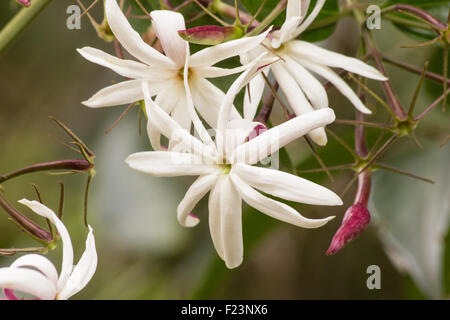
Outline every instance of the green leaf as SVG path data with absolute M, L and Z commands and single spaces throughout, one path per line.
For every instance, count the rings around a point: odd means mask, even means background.
M 147 19 L 129 18 L 129 21 L 133 28 L 141 35 L 145 33 L 148 29 L 151 23 L 150 18 Z M 127 12 L 128 8 L 131 7 L 130 15 L 135 16 L 145 16 L 145 12 L 141 9 L 135 0 L 126 0 L 125 2 L 123 12 Z M 148 12 L 155 10 L 160 8 L 158 0 L 140 0 L 141 3 Z
M 319 14 L 316 18 L 313 23 L 301 36 L 302 40 L 313 42 L 322 41 L 331 36 L 335 29 L 336 25 L 336 21 L 340 18 L 339 6 L 337 0 L 331 0 L 326 2 Z M 307 14 L 310 14 L 315 5 L 316 1 L 312 1 Z
M 444 298 L 445 294 L 443 285 L 444 275 L 444 238 L 447 233 L 450 217 L 450 208 L 448 200 L 450 196 L 450 173 L 447 169 L 450 155 L 450 148 L 441 148 L 435 142 L 426 146 L 426 152 L 420 153 L 413 153 L 409 150 L 404 152 L 402 156 L 394 161 L 394 166 L 431 178 L 436 182 L 434 185 L 384 171 L 378 171 L 374 174 L 372 195 L 369 208 L 375 222 L 380 228 L 380 237 L 393 264 L 400 270 L 407 271 L 424 294 L 431 298 Z

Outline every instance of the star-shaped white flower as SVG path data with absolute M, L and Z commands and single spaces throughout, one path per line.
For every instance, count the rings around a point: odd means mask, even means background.
M 367 78 L 383 81 L 388 80 L 379 71 L 360 60 L 327 50 L 305 41 L 295 40 L 314 20 L 324 5 L 325 0 L 318 0 L 310 15 L 304 19 L 309 7 L 310 0 L 289 0 L 286 12 L 286 19 L 281 29 L 271 33 L 272 41 L 267 40 L 267 45 L 283 60 L 271 66 L 273 74 L 286 98 L 296 115 L 302 115 L 317 109 L 329 107 L 329 103 L 327 93 L 323 85 L 314 77 L 312 73 L 320 76 L 329 81 L 361 112 L 367 114 L 371 113 L 347 83 L 334 71 L 330 67 L 343 69 L 363 76 Z M 244 108 L 249 117 L 254 116 L 261 98 L 265 84 L 264 78 L 260 75 L 251 82 L 250 86 L 251 102 L 246 92 Z M 327 139 L 324 128 L 319 128 L 308 134 L 318 145 L 326 145 Z M 242 61 L 246 62 L 260 53 L 262 49 L 257 49 L 246 55 L 241 55 Z
M 14 293 L 15 290 L 30 294 L 40 299 L 49 300 L 64 300 L 69 298 L 84 288 L 90 280 L 94 274 L 97 266 L 97 256 L 94 236 L 90 225 L 86 243 L 86 248 L 77 265 L 73 267 L 73 249 L 70 237 L 66 228 L 62 222 L 51 209 L 36 201 L 30 201 L 26 199 L 18 201 L 27 206 L 37 214 L 50 220 L 55 226 L 62 240 L 63 248 L 63 254 L 61 271 L 59 276 L 52 262 L 42 255 L 34 254 L 25 255 L 19 258 L 9 267 L 0 268 L 0 288 L 4 288 L 6 298 L 17 299 Z
M 209 191 L 209 223 L 212 240 L 219 255 L 225 262 L 228 268 L 235 268 L 241 264 L 243 256 L 241 205 L 242 200 L 258 210 L 276 219 L 305 228 L 318 228 L 334 217 L 322 219 L 309 219 L 304 217 L 291 207 L 281 202 L 272 199 L 258 192 L 255 188 L 273 196 L 292 201 L 318 205 L 341 205 L 342 201 L 335 193 L 321 186 L 291 174 L 272 169 L 254 166 L 255 164 L 289 143 L 314 129 L 331 123 L 335 118 L 333 110 L 328 108 L 301 115 L 270 129 L 248 141 L 248 137 L 254 128 L 261 124 L 244 119 L 236 119 L 229 121 L 233 102 L 236 95 L 254 74 L 256 67 L 253 62 L 253 68 L 246 71 L 234 82 L 220 107 L 215 141 L 201 129 L 200 140 L 193 136 L 167 115 L 159 105 L 151 100 L 147 82 L 142 84 L 147 112 L 164 135 L 170 140 L 169 151 L 156 151 L 136 153 L 129 156 L 126 161 L 131 168 L 157 177 L 192 176 L 199 176 L 197 180 L 191 185 L 177 208 L 177 217 L 182 226 L 191 227 L 197 225 L 199 219 L 191 214 L 192 209 Z M 187 90 L 188 103 L 192 103 L 189 90 Z
M 131 26 L 115 0 L 105 0 L 105 12 L 107 20 L 112 32 L 125 49 L 139 61 L 120 59 L 95 48 L 87 47 L 77 50 L 81 55 L 88 60 L 111 69 L 121 75 L 130 79 L 107 87 L 98 92 L 83 104 L 92 108 L 120 105 L 135 102 L 143 99 L 142 83 L 148 84 L 150 95 L 156 97 L 156 102 L 184 128 L 189 131 L 192 119 L 188 110 L 183 75 L 185 64 L 189 60 L 188 68 L 189 72 L 188 86 L 192 92 L 195 108 L 203 119 L 212 127 L 216 126 L 218 107 L 225 96 L 222 91 L 206 79 L 220 77 L 240 72 L 245 70 L 245 66 L 229 69 L 222 69 L 213 65 L 228 58 L 242 54 L 257 47 L 264 39 L 269 32 L 253 37 L 246 37 L 203 49 L 190 56 L 189 43 L 178 36 L 178 31 L 186 29 L 183 15 L 174 11 L 156 10 L 150 13 L 154 30 L 161 43 L 165 56 L 144 42 L 137 32 L 133 30 Z M 150 140 L 154 149 L 160 149 L 160 133 L 154 128 L 150 132 Z M 235 111 L 236 117 L 239 112 Z

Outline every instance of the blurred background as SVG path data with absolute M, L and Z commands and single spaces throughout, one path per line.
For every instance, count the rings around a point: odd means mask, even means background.
M 208 231 L 206 198 L 194 211 L 203 220 L 195 229 L 186 229 L 177 224 L 176 208 L 193 178 L 155 178 L 130 170 L 123 160 L 131 153 L 151 149 L 145 131 L 139 137 L 137 109 L 131 112 L 108 134 L 104 133 L 124 110 L 124 106 L 94 110 L 80 104 L 101 88 L 122 79 L 111 71 L 84 60 L 74 49 L 88 45 L 113 53 L 113 45 L 98 38 L 88 19 L 83 18 L 81 30 L 68 30 L 66 8 L 75 1 L 52 2 L 0 58 L 0 174 L 34 163 L 79 157 L 56 141 L 69 139 L 48 117 L 52 114 L 76 132 L 95 153 L 97 174 L 92 184 L 89 205 L 89 222 L 94 228 L 99 258 L 97 271 L 90 284 L 74 299 L 401 299 L 446 298 L 450 288 L 450 241 L 448 236 L 450 143 L 440 147 L 449 130 L 449 112 L 443 113 L 439 106 L 421 124 L 417 134 L 424 147 L 422 152 L 407 137 L 393 145 L 383 158 L 384 162 L 435 180 L 434 185 L 390 172 L 375 172 L 373 191 L 370 207 L 373 218 L 367 231 L 335 256 L 327 257 L 325 253 L 347 207 L 352 203 L 355 187 L 346 194 L 343 207 L 294 206 L 306 217 L 321 217 L 336 215 L 335 219 L 322 228 L 313 230 L 302 229 L 276 221 L 244 205 L 244 263 L 236 270 L 227 270 L 216 254 Z M 17 209 L 24 209 L 16 201 L 22 198 L 36 199 L 31 183 L 38 185 L 46 205 L 57 211 L 59 199 L 59 180 L 66 185 L 66 193 L 63 220 L 71 233 L 77 261 L 83 251 L 87 231 L 83 224 L 83 196 L 87 175 L 55 176 L 37 172 L 4 183 L 5 196 Z M 442 50 L 437 46 L 418 49 L 400 49 L 400 45 L 415 42 L 384 19 L 381 30 L 375 31 L 378 45 L 386 54 L 419 67 L 428 59 L 432 70 L 442 74 Z M 352 18 L 344 18 L 338 24 L 333 34 L 323 46 L 353 56 L 359 43 Z M 1 211 L 0 216 L 0 248 L 38 246 L 36 242 L 22 233 Z M 403 104 L 408 105 L 418 80 L 416 76 L 386 64 L 386 68 Z M 302 139 L 287 147 L 298 170 L 320 167 Z M 327 166 L 349 163 L 353 158 L 331 138 L 327 146 L 318 150 Z M 306 174 L 302 176 L 327 186 L 339 194 L 352 177 L 352 171 L 335 172 L 333 184 L 325 174 Z M 339 119 L 354 118 L 354 108 L 334 88 L 328 92 Z M 441 94 L 442 88 L 427 80 L 419 98 L 417 112 L 421 111 Z M 378 265 L 381 270 L 381 290 L 369 290 L 366 285 L 369 265 Z M 0 1 L 0 28 L 19 10 L 14 1 Z M 336 125 L 330 127 L 353 145 L 352 126 Z M 59 247 L 47 254 L 58 268 L 62 253 Z M 386 116 L 379 105 L 369 121 L 382 119 Z M 281 107 L 275 105 L 274 124 L 282 121 Z M 371 143 L 378 137 L 379 129 L 368 129 L 368 136 Z M 16 257 L 0 257 L 0 266 L 8 266 Z M 91 12 L 100 21 L 103 7 L 99 4 Z M 376 82 L 370 85 L 377 93 L 383 94 Z M 28 211 L 22 210 L 36 221 L 41 221 Z M 368 105 L 374 110 L 376 104 L 369 99 Z

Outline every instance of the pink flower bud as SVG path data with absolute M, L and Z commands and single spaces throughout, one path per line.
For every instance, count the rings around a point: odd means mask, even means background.
M 29 0 L 16 0 L 18 3 L 26 7 L 30 7 L 31 5 L 31 1 Z
M 354 239 L 361 233 L 365 230 L 370 221 L 370 213 L 366 207 L 358 203 L 356 203 L 348 208 L 344 216 L 342 223 L 340 227 L 335 234 L 328 249 L 326 253 L 328 255 L 332 255 L 336 253 L 343 248 L 346 244 Z
M 243 32 L 242 28 L 234 26 L 223 27 L 219 26 L 211 25 L 205 26 L 200 26 L 184 30 L 178 31 L 180 37 L 189 42 L 197 44 L 206 45 L 216 45 L 228 41 L 235 39 L 241 38 L 243 36 Z
M 268 131 L 267 130 L 266 126 L 260 123 L 259 125 L 258 123 L 250 133 L 246 140 L 247 141 L 249 141 L 255 138 L 266 131 Z

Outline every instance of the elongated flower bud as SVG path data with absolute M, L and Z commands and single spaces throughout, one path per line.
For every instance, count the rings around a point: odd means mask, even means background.
M 18 3 L 26 7 L 30 7 L 31 5 L 31 1 L 29 0 L 16 0 Z
M 371 174 L 368 170 L 359 175 L 358 188 L 354 204 L 347 209 L 340 227 L 335 234 L 326 253 L 328 255 L 333 255 L 343 248 L 346 244 L 358 237 L 367 227 L 370 221 L 370 213 L 367 207 L 371 185 Z
M 235 26 L 230 26 L 224 27 L 212 25 L 205 26 L 200 26 L 184 30 L 178 31 L 180 37 L 189 42 L 197 44 L 206 45 L 215 45 L 235 39 L 239 39 L 243 36 L 243 32 L 242 28 Z

